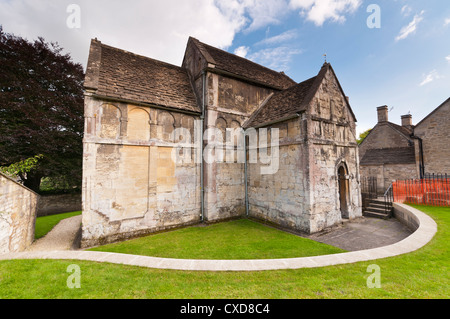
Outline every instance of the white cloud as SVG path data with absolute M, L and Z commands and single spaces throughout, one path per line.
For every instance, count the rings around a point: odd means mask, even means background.
M 33 40 L 42 35 L 46 41 L 58 42 L 73 58 L 77 62 L 86 64 L 89 51 L 90 39 L 96 37 L 104 43 L 177 65 L 181 64 L 188 36 L 193 36 L 204 42 L 220 48 L 226 49 L 232 44 L 235 34 L 243 29 L 248 22 L 245 17 L 243 10 L 239 5 L 240 1 L 233 1 L 237 4 L 233 8 L 229 0 L 225 11 L 224 6 L 219 6 L 212 0 L 192 0 L 188 1 L 170 0 L 161 1 L 135 0 L 129 4 L 121 0 L 98 0 L 94 1 L 82 0 L 75 1 L 80 7 L 81 29 L 69 29 L 65 23 L 69 15 L 66 11 L 67 7 L 73 0 L 56 1 L 52 0 L 15 0 L 13 1 L 0 1 L 0 22 L 3 26 L 4 32 L 11 33 Z
M 294 56 L 302 53 L 302 51 L 298 49 L 281 46 L 282 47 L 268 48 L 264 49 L 256 52 L 249 55 L 248 58 L 253 61 L 260 64 L 277 71 L 287 71 L 290 64 Z
M 177 65 L 181 64 L 188 36 L 192 36 L 211 45 L 224 49 L 232 45 L 236 32 L 250 32 L 274 24 L 281 24 L 284 18 L 291 10 L 288 0 L 226 0 L 192 0 L 188 1 L 172 0 L 134 0 L 129 5 L 122 0 L 76 0 L 81 10 L 81 29 L 69 29 L 65 23 L 69 15 L 65 10 L 74 0 L 24 0 L 4 1 L 0 0 L 0 22 L 3 26 L 4 32 L 11 33 L 33 40 L 40 36 L 44 37 L 47 41 L 59 42 L 64 49 L 71 54 L 74 60 L 85 65 L 88 57 L 90 39 L 96 37 L 104 43 Z M 282 40 L 274 38 L 273 43 Z
M 259 0 L 244 0 L 249 15 L 252 21 L 247 31 L 252 31 L 266 26 L 270 24 L 281 24 L 283 16 L 288 12 L 288 3 L 284 0 L 267 0 L 263 1 Z
M 434 70 L 428 73 L 429 74 L 424 75 L 424 77 L 423 81 L 418 85 L 423 86 L 427 84 L 430 83 L 435 80 L 440 79 L 441 77 L 436 70 Z
M 448 19 L 445 19 L 444 26 L 446 26 L 450 24 L 450 18 L 446 18 Z
M 245 22 L 245 32 L 250 32 L 272 24 L 281 24 L 283 18 L 288 12 L 289 8 L 286 0 L 267 0 L 263 1 L 259 0 L 231 0 L 223 1 L 215 0 L 214 3 L 219 9 L 225 13 L 233 13 L 228 15 L 238 17 Z
M 401 14 L 406 17 L 410 15 L 412 11 L 412 8 L 410 6 L 406 5 L 404 5 L 401 10 Z
M 415 32 L 416 31 L 419 24 L 423 19 L 423 17 L 424 11 L 422 10 L 420 14 L 415 15 L 412 21 L 406 26 L 401 29 L 399 35 L 394 39 L 397 41 L 405 39 L 411 34 Z
M 296 30 L 292 29 L 284 32 L 275 36 L 270 37 L 263 40 L 257 43 L 257 44 L 261 44 L 270 45 L 282 43 L 293 39 L 297 37 L 298 35 Z
M 241 46 L 237 48 L 236 48 L 234 52 L 235 55 L 245 58 L 247 56 L 249 49 L 250 48 L 245 46 Z
M 294 9 L 301 9 L 300 15 L 306 16 L 307 20 L 314 22 L 317 26 L 321 26 L 326 20 L 330 20 L 334 22 L 342 23 L 346 21 L 345 14 L 353 13 L 359 8 L 362 2 L 361 0 L 290 0 L 290 7 Z
M 449 55 L 444 59 L 448 60 L 446 61 L 450 63 L 450 55 Z

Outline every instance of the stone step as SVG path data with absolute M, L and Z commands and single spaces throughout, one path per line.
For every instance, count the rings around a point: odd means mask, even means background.
M 368 206 L 363 213 L 363 216 L 378 218 L 384 219 L 388 219 L 391 217 L 392 211 L 392 206 L 387 209 L 386 208 L 386 203 L 384 199 L 385 198 L 379 198 L 375 199 L 371 199 Z
M 380 208 L 384 209 L 386 206 L 386 204 L 384 203 L 372 203 L 372 201 L 369 205 L 369 207 Z
M 384 219 L 388 219 L 390 218 L 390 214 L 375 212 L 367 211 L 367 210 L 363 212 L 363 216 L 368 217 Z
M 380 199 L 373 199 L 369 202 L 371 203 L 379 205 L 385 205 L 385 201 Z
M 384 206 L 382 207 L 374 207 L 370 205 L 368 205 L 370 206 L 366 208 L 366 210 L 371 212 L 380 213 L 388 214 L 390 211 L 391 210 L 386 210 Z

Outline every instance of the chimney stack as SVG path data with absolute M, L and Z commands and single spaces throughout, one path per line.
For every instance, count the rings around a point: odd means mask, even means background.
M 401 120 L 403 128 L 404 127 L 408 127 L 408 128 L 412 127 L 412 115 L 410 114 L 405 115 L 401 116 Z
M 381 106 L 377 108 L 378 118 L 378 122 L 387 122 L 388 120 L 388 106 Z

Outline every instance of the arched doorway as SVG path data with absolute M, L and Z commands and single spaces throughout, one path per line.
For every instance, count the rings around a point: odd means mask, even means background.
M 349 177 L 347 168 L 345 164 L 341 164 L 338 169 L 338 175 L 339 201 L 340 205 L 341 217 L 347 219 L 349 218 L 348 205 L 350 196 L 349 191 Z

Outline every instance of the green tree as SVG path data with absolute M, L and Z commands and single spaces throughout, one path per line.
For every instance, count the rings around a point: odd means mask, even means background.
M 359 133 L 359 138 L 357 140 L 358 145 L 362 143 L 363 141 L 371 131 L 373 129 L 369 129 L 364 132 L 360 134 Z

